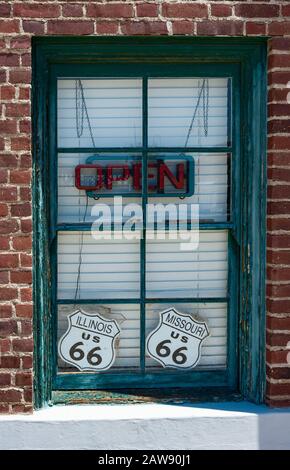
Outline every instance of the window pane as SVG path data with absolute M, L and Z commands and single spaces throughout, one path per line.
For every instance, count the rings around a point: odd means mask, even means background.
M 211 369 L 214 370 L 226 368 L 227 362 L 227 304 L 223 303 L 204 303 L 200 304 L 178 303 L 172 303 L 164 304 L 147 304 L 146 317 L 146 337 L 158 326 L 159 320 L 159 313 L 173 307 L 180 313 L 189 314 L 196 318 L 206 322 L 210 335 L 203 342 L 201 348 L 201 358 L 195 370 Z M 152 370 L 169 371 L 176 373 L 178 369 L 168 368 L 164 369 L 162 365 L 147 354 L 146 357 L 146 368 L 148 372 Z
M 231 155 L 223 153 L 196 153 L 192 154 L 188 153 L 165 153 L 163 154 L 149 154 L 150 161 L 158 161 L 163 163 L 163 172 L 160 176 L 161 168 L 159 164 L 159 176 L 158 173 L 158 168 L 148 168 L 148 187 L 149 196 L 154 192 L 155 197 L 149 197 L 149 203 L 154 204 L 160 203 L 167 204 L 175 204 L 177 212 L 177 220 L 183 220 L 187 213 L 187 220 L 191 220 L 191 204 L 198 205 L 199 223 L 206 223 L 225 222 L 229 220 L 231 216 L 230 197 L 230 177 Z M 185 197 L 181 199 L 178 197 L 172 197 L 174 192 L 184 193 Z M 163 193 L 171 194 L 170 198 L 161 194 L 161 190 L 164 185 L 164 189 Z M 185 204 L 187 211 L 181 210 Z M 168 212 L 166 216 L 168 219 Z
M 94 314 L 99 313 L 103 318 L 116 321 L 121 331 L 115 343 L 115 350 L 116 358 L 110 369 L 100 372 L 102 374 L 119 371 L 126 371 L 131 370 L 138 371 L 140 362 L 140 310 L 138 305 L 128 304 L 111 304 L 99 305 L 93 304 L 79 305 L 58 305 L 58 343 L 63 334 L 68 330 L 69 324 L 67 316 L 75 311 L 79 309 L 89 314 Z M 78 372 L 77 368 L 66 362 L 58 356 L 58 364 L 59 372 Z
M 138 298 L 139 294 L 140 275 L 139 240 L 95 240 L 92 236 L 90 232 L 60 232 L 58 235 L 58 298 L 63 299 L 91 299 Z
M 203 147 L 222 146 L 228 146 L 231 138 L 229 134 L 230 122 L 230 111 L 231 101 L 230 97 L 231 85 L 230 79 L 226 78 L 151 78 L 148 83 L 148 111 L 149 127 L 148 131 L 149 147 L 186 147 L 199 146 Z
M 109 79 L 58 79 L 58 147 L 133 147 L 142 145 L 142 80 L 138 79 Z
M 142 161 L 142 157 L 135 154 L 113 154 L 109 156 L 104 154 L 97 155 L 85 153 L 58 153 L 58 223 L 92 222 L 97 218 L 91 212 L 93 207 L 97 204 L 102 203 L 108 205 L 112 218 L 114 214 L 114 210 L 118 205 L 116 201 L 114 207 L 113 194 L 123 194 L 123 204 L 141 201 L 138 198 L 138 193 L 133 186 L 133 177 L 132 164 L 133 158 Z M 102 187 L 99 193 L 103 195 L 106 194 L 105 198 L 95 199 L 91 197 L 86 198 L 86 190 L 82 189 L 78 189 L 76 181 L 76 168 L 80 165 L 85 165 L 89 163 L 97 165 L 102 173 Z M 108 189 L 107 179 L 108 171 L 108 167 L 111 167 L 113 180 L 111 184 L 111 189 Z M 94 175 L 96 175 L 96 171 L 89 171 L 87 175 L 88 184 L 91 184 Z M 136 194 L 136 197 L 126 198 L 126 194 Z M 130 170 L 128 175 L 124 174 L 127 167 Z M 114 166 L 119 166 L 124 168 L 115 169 Z M 95 195 L 98 197 L 98 191 Z
M 199 231 L 199 243 L 197 249 L 193 251 L 181 251 L 181 240 L 170 240 L 170 232 L 166 232 L 166 240 L 155 239 L 151 240 L 147 240 L 146 264 L 147 272 L 146 280 L 147 298 L 225 297 L 227 293 L 228 263 L 228 236 L 227 231 Z

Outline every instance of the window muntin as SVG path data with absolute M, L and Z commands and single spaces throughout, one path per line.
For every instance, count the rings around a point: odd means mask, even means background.
M 126 300 L 131 298 L 136 303 L 133 311 L 138 314 L 134 321 L 138 320 L 139 327 L 135 334 L 134 341 L 138 343 L 138 355 L 135 347 L 122 361 L 122 366 L 118 366 L 117 358 L 112 369 L 96 374 L 109 376 L 116 370 L 124 370 L 135 374 L 136 382 L 142 386 L 144 375 L 151 370 L 147 363 L 145 351 L 144 340 L 148 332 L 146 328 L 149 323 L 146 323 L 152 313 L 158 310 L 149 308 L 150 302 L 154 301 L 154 306 L 161 300 L 159 312 L 167 301 L 171 306 L 175 304 L 177 309 L 182 309 L 180 302 L 186 298 L 193 302 L 189 305 L 195 308 L 197 300 L 205 303 L 197 305 L 205 307 L 207 299 L 211 301 L 210 306 L 214 300 L 219 305 L 225 305 L 229 297 L 228 274 L 229 267 L 228 260 L 229 243 L 227 237 L 231 224 L 231 166 L 230 162 L 232 158 L 231 154 L 230 137 L 232 132 L 231 125 L 231 114 L 232 110 L 231 95 L 232 80 L 228 78 L 223 78 L 227 88 L 226 117 L 221 125 L 227 131 L 223 131 L 223 140 L 216 140 L 214 144 L 208 139 L 206 144 L 205 137 L 217 138 L 204 129 L 206 124 L 205 119 L 202 126 L 198 126 L 197 135 L 189 139 L 182 144 L 176 140 L 174 146 L 168 146 L 168 141 L 162 134 L 164 126 L 160 126 L 160 139 L 150 146 L 150 98 L 149 93 L 150 78 L 147 86 L 148 100 L 144 96 L 144 84 L 148 81 L 143 78 L 143 94 L 141 94 L 143 114 L 141 125 L 143 131 L 142 138 L 142 144 L 136 144 L 132 145 L 132 139 L 124 145 L 132 148 L 132 155 L 138 155 L 139 151 L 142 158 L 142 172 L 149 159 L 160 156 L 160 152 L 156 154 L 155 143 L 159 144 L 157 147 L 167 144 L 165 151 L 161 150 L 164 156 L 179 157 L 186 155 L 193 159 L 197 165 L 195 191 L 191 198 L 186 198 L 185 203 L 193 202 L 201 204 L 201 223 L 205 225 L 210 237 L 210 243 L 219 246 L 220 236 L 224 237 L 222 249 L 217 248 L 216 252 L 209 252 L 209 260 L 202 260 L 203 254 L 199 255 L 191 262 L 197 264 L 203 262 L 214 263 L 218 261 L 221 267 L 220 271 L 215 272 L 211 270 L 211 274 L 217 277 L 207 279 L 208 275 L 200 270 L 190 272 L 191 277 L 188 282 L 189 286 L 177 293 L 172 287 L 174 283 L 174 271 L 168 272 L 169 282 L 166 278 L 166 289 L 161 290 L 161 295 L 154 295 L 154 289 L 150 289 L 150 282 L 154 285 L 156 280 L 150 281 L 150 275 L 154 274 L 148 268 L 145 278 L 142 274 L 144 270 L 142 259 L 146 259 L 145 270 L 150 266 L 150 248 L 145 239 L 139 243 L 139 272 L 129 273 L 134 275 L 134 280 L 129 281 L 133 289 L 128 289 L 123 292 L 119 287 L 116 291 L 118 296 L 114 297 L 114 290 L 108 294 L 107 286 L 102 285 L 100 289 L 96 289 L 97 279 L 89 291 L 85 291 L 82 287 L 78 289 L 78 299 L 73 296 L 76 274 L 60 271 L 61 276 L 68 274 L 71 280 L 70 293 L 64 292 L 61 285 L 63 277 L 59 277 L 60 296 L 58 301 L 59 317 L 58 336 L 63 329 L 64 317 L 73 310 L 62 310 L 63 306 L 68 307 L 72 301 L 71 309 L 74 309 L 79 299 L 81 307 L 86 311 L 86 306 L 90 305 L 92 312 L 97 311 L 100 304 L 102 309 L 106 303 L 113 299 L 120 304 L 115 304 L 120 312 L 126 310 Z M 59 163 L 70 155 L 81 164 L 89 157 L 97 153 L 102 157 L 102 149 L 108 148 L 105 154 L 113 159 L 117 154 L 113 151 L 114 147 L 118 147 L 118 157 L 128 155 L 127 151 L 119 153 L 121 139 L 119 145 L 115 145 L 113 139 L 110 146 L 100 140 L 100 146 L 92 147 L 92 136 L 86 141 L 78 138 L 77 147 L 72 146 L 77 142 L 70 139 L 71 146 L 66 146 L 60 136 L 63 131 L 59 126 L 58 131 L 59 137 L 58 141 L 61 148 Z M 81 196 L 77 194 L 69 214 L 64 207 L 59 214 L 59 229 L 66 232 L 67 228 L 66 223 L 76 224 L 75 228 L 82 231 L 85 224 L 91 223 L 90 210 L 85 209 L 86 204 L 90 207 L 95 202 L 89 198 L 87 203 L 85 194 Z M 208 370 L 216 371 L 225 368 L 228 362 L 227 355 L 218 363 L 213 361 L 208 363 Z M 151 369 L 158 371 L 158 375 L 167 374 L 173 377 L 183 372 L 160 368 L 156 368 Z M 141 196 L 144 205 L 147 200 L 153 200 L 147 186 L 147 192 L 143 191 L 141 195 L 136 197 L 136 201 L 140 201 Z M 200 147 L 198 151 L 190 153 L 186 149 L 191 146 Z M 224 337 L 227 338 L 228 323 L 226 319 L 223 326 L 226 330 Z M 136 283 L 136 274 L 140 274 L 139 279 L 139 288 L 135 289 Z M 125 330 L 123 325 L 122 335 L 130 334 L 127 326 Z M 225 308 L 223 312 L 224 318 L 227 319 L 229 309 Z M 148 105 L 148 121 L 143 111 Z M 63 373 L 63 366 L 60 362 L 59 372 Z M 195 370 L 186 373 L 194 377 Z M 76 368 L 65 368 L 70 371 L 76 372 Z M 59 202 L 62 201 L 63 194 L 59 193 Z M 177 198 L 163 198 L 169 202 Z M 198 83 L 203 83 L 203 77 L 198 79 Z M 107 315 L 111 315 L 112 310 L 107 309 Z M 206 232 L 201 232 L 201 236 L 207 236 Z M 218 152 L 217 147 L 222 147 L 222 151 Z M 224 154 L 224 146 L 229 150 Z M 85 276 L 90 274 L 82 270 Z M 86 276 L 82 284 L 86 285 Z M 106 384 L 106 380 L 102 380 L 102 385 Z M 119 382 L 115 382 L 112 377 L 113 382 L 121 386 Z M 183 311 L 191 311 L 187 303 L 188 309 Z M 197 307 L 193 312 L 197 315 Z M 208 284 L 208 289 L 205 288 L 204 284 Z M 105 201 L 110 203 L 110 197 Z M 192 384 L 192 378 L 187 382 Z M 198 106 L 197 113 L 201 114 Z M 81 79 L 82 85 L 86 81 Z M 164 79 L 157 79 L 160 83 Z M 147 177 L 147 184 L 151 183 Z M 121 272 L 121 276 L 128 274 Z M 156 323 L 156 316 L 152 324 Z M 107 383 L 109 384 L 111 379 L 109 377 Z M 79 237 L 84 237 L 80 232 Z M 92 292 L 95 297 L 90 297 Z M 94 81 L 90 78 L 90 84 Z M 90 146 L 91 152 L 87 151 Z M 219 230 L 225 228 L 224 232 Z M 64 148 L 68 149 L 63 153 Z M 126 383 L 126 376 L 123 377 Z M 159 277 L 159 282 L 163 280 Z M 93 304 L 88 304 L 91 300 Z M 67 81 L 63 79 L 58 81 Z M 220 115 L 215 117 L 219 119 Z

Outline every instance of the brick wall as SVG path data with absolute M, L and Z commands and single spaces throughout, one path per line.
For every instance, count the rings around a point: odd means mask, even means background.
M 270 0 L 244 1 L 125 1 L 104 0 L 94 1 L 4 1 L 0 1 L 0 215 L 0 349 L 1 353 L 0 374 L 0 413 L 27 412 L 32 411 L 32 360 L 33 342 L 32 338 L 31 205 L 31 129 L 30 107 L 31 55 L 30 42 L 33 35 L 77 34 L 82 35 L 170 35 L 174 34 L 189 35 L 229 36 L 268 35 L 272 37 L 269 46 L 269 64 L 268 131 L 269 135 L 268 170 L 268 245 L 267 324 L 267 402 L 272 405 L 290 405 L 290 152 L 290 2 Z

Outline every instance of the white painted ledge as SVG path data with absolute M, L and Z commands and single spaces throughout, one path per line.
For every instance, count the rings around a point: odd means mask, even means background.
M 185 450 L 208 449 L 290 449 L 290 409 L 275 410 L 245 402 L 238 403 L 202 404 L 197 405 L 185 404 L 181 405 L 159 404 L 93 405 L 58 406 L 37 411 L 32 415 L 20 415 L 0 416 L 0 449 L 58 449 L 127 450 L 136 449 L 149 450 L 160 449 L 164 450 L 175 449 Z

